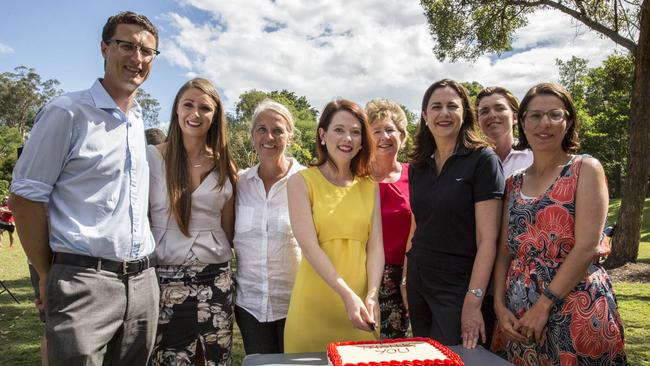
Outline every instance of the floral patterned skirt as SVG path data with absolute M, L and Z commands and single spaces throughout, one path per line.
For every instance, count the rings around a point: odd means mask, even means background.
M 231 355 L 234 299 L 234 285 L 230 262 L 218 264 L 201 264 L 192 253 L 184 265 L 176 266 L 160 266 L 158 270 L 161 298 L 155 348 L 152 357 L 152 365 L 194 365 L 197 352 L 197 343 L 200 342 L 205 365 L 230 365 L 232 361 Z
M 386 264 L 384 270 L 383 275 L 383 279 L 379 294 L 379 299 L 381 326 L 380 334 L 382 339 L 386 339 L 403 338 L 407 337 L 407 333 L 409 325 L 409 320 L 405 306 L 401 295 L 400 288 L 403 266 Z

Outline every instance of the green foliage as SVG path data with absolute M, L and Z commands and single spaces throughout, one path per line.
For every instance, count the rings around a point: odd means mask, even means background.
M 140 88 L 137 93 L 136 98 L 142 109 L 142 117 L 144 124 L 144 129 L 152 128 L 156 128 L 160 127 L 159 115 L 160 109 L 160 105 L 157 99 L 152 96 L 147 92 L 144 89 Z
M 610 196 L 620 198 L 622 182 L 625 177 L 625 168 L 628 151 L 628 129 L 631 104 L 630 87 L 633 81 L 634 64 L 631 56 L 617 55 L 610 55 L 601 66 L 589 69 L 585 60 L 574 56 L 568 61 L 555 60 L 560 70 L 560 81 L 572 94 L 578 110 L 578 119 L 580 123 L 581 152 L 595 156 L 603 165 L 609 182 Z
M 486 0 L 478 1 L 456 0 L 421 0 L 420 2 L 428 22 L 430 32 L 435 42 L 433 50 L 435 56 L 440 60 L 450 59 L 452 61 L 459 59 L 473 60 L 485 53 L 499 53 L 512 50 L 511 41 L 515 32 L 527 24 L 527 16 L 537 10 L 552 8 L 570 16 L 630 50 L 635 48 L 634 36 L 638 33 L 640 1 L 630 1 L 623 7 L 618 1 L 606 2 L 598 0 L 582 1 L 560 1 L 546 0 L 532 1 L 528 0 L 514 1 Z
M 14 72 L 6 72 L 0 73 L 0 125 L 16 127 L 22 132 L 26 132 L 30 130 L 37 112 L 43 107 L 48 100 L 61 93 L 61 90 L 56 89 L 59 84 L 57 80 L 51 79 L 43 81 L 38 73 L 34 69 L 23 66 L 14 68 Z
M 23 144 L 22 134 L 17 127 L 11 127 L 0 125 L 0 141 L 2 142 L 0 145 L 0 196 L 4 196 L 8 194 L 13 168 L 17 159 L 17 148 Z
M 559 83 L 563 85 L 571 94 L 576 104 L 580 105 L 584 102 L 585 94 L 585 88 L 584 83 L 588 70 L 588 60 L 574 56 L 570 60 L 564 61 L 557 59 L 555 60 L 558 67 L 560 76 L 559 79 Z
M 264 100 L 269 98 L 268 92 L 266 92 L 253 89 L 243 93 L 239 96 L 239 100 L 236 105 L 236 116 L 235 114 L 236 123 L 248 123 L 251 121 L 253 113 L 257 105 Z
M 484 87 L 483 85 L 478 82 L 474 81 L 470 82 L 461 82 L 461 86 L 462 85 L 467 89 L 470 99 L 472 107 L 476 105 L 476 98 L 480 92 Z
M 408 156 L 411 152 L 413 148 L 414 143 L 414 139 L 420 122 L 419 115 L 414 113 L 405 106 L 404 105 L 400 105 L 406 115 L 407 119 L 407 125 L 406 129 L 407 135 L 406 140 L 404 146 L 398 154 L 397 160 L 401 162 L 409 162 Z
M 306 166 L 310 163 L 314 162 L 317 156 L 316 147 L 316 135 L 317 131 L 316 126 L 317 126 L 315 118 L 311 119 L 309 117 L 305 119 L 303 115 L 301 119 L 296 118 L 294 113 L 295 125 L 294 135 L 289 150 L 289 154 L 298 160 L 302 164 Z
M 469 94 L 472 104 L 474 105 L 479 92 L 484 88 L 484 86 L 478 82 L 474 81 L 470 82 L 461 82 L 461 83 L 467 90 Z
M 499 53 L 511 50 L 511 40 L 515 31 L 527 24 L 526 15 L 533 11 L 526 7 L 507 5 L 507 2 L 490 0 L 482 1 L 475 1 L 425 0 L 420 1 L 427 18 L 430 32 L 435 41 L 433 52 L 439 60 L 449 59 L 455 61 L 462 58 L 472 60 L 485 53 Z
M 230 143 L 230 150 L 237 165 L 240 169 L 244 169 L 254 165 L 257 163 L 257 156 L 253 146 L 250 134 L 250 129 L 248 124 L 240 123 L 231 123 L 228 127 L 228 131 Z

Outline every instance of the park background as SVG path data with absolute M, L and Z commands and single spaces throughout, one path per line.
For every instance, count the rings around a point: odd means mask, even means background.
M 188 78 L 202 75 L 218 85 L 228 115 L 232 148 L 240 168 L 255 164 L 255 153 L 250 142 L 248 121 L 257 102 L 269 97 L 288 105 L 296 118 L 298 131 L 289 153 L 306 164 L 315 156 L 315 126 L 319 111 L 331 98 L 346 97 L 363 105 L 372 98 L 385 97 L 400 103 L 407 113 L 409 134 L 413 137 L 418 125 L 421 93 L 434 81 L 447 77 L 463 82 L 474 96 L 484 86 L 500 85 L 511 89 L 520 99 L 533 84 L 546 81 L 559 82 L 572 92 L 579 110 L 581 151 L 597 157 L 606 169 L 612 201 L 609 222 L 623 221 L 623 235 L 614 241 L 614 250 L 626 249 L 611 262 L 623 315 L 632 364 L 650 363 L 650 319 L 650 234 L 647 214 L 641 215 L 648 184 L 648 62 L 647 46 L 638 40 L 648 34 L 648 20 L 641 22 L 641 10 L 650 7 L 647 1 L 485 1 L 481 2 L 365 0 L 350 2 L 340 0 L 290 1 L 251 0 L 241 1 L 180 0 L 131 2 L 123 0 L 86 2 L 78 0 L 5 2 L 0 18 L 0 194 L 7 193 L 18 147 L 24 143 L 39 107 L 59 93 L 88 88 L 103 72 L 100 50 L 101 29 L 108 16 L 127 9 L 145 14 L 159 27 L 161 55 L 154 61 L 153 71 L 138 97 L 144 108 L 147 127 L 167 128 L 173 95 Z M 0 364 L 37 364 L 39 324 L 32 304 L 23 251 L 9 251 L 6 239 L 0 252 L 0 277 L 23 303 L 17 305 L 5 294 L 0 295 L 0 339 L 6 351 L 0 352 Z M 618 216 L 621 199 L 628 208 L 622 218 Z M 632 92 L 645 86 L 642 96 Z

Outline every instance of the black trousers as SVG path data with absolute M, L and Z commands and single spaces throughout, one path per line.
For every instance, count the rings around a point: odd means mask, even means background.
M 284 330 L 286 318 L 270 322 L 260 322 L 252 315 L 247 311 L 239 306 L 235 306 L 235 315 L 236 321 L 241 333 L 246 355 L 254 354 L 284 353 L 284 348 L 283 344 L 284 338 Z
M 461 314 L 471 275 L 470 273 L 461 273 L 443 268 L 437 268 L 419 265 L 415 260 L 409 260 L 407 271 L 407 294 L 409 306 L 409 313 L 414 337 L 429 337 L 437 340 L 444 345 L 454 345 L 462 343 L 461 334 Z M 482 310 L 486 331 L 486 343 L 482 344 L 479 338 L 479 343 L 488 349 L 494 325 L 494 313 L 492 309 L 492 297 L 483 300 Z

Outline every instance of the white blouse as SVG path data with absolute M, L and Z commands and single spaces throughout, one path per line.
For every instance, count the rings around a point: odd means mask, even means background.
M 521 150 L 517 150 L 511 149 L 509 153 L 505 159 L 502 163 L 504 175 L 505 179 L 512 175 L 516 172 L 520 170 L 525 169 L 533 163 L 533 152 L 529 149 Z
M 150 168 L 150 181 L 149 200 L 152 230 L 156 245 L 154 253 L 159 265 L 179 265 L 183 263 L 191 249 L 200 262 L 208 264 L 225 263 L 233 257 L 231 248 L 221 224 L 221 212 L 226 201 L 232 197 L 233 191 L 229 179 L 226 180 L 222 189 L 217 188 L 218 176 L 214 171 L 208 175 L 195 190 L 192 194 L 191 213 L 189 224 L 189 237 L 185 236 L 180 230 L 175 219 L 170 215 L 168 193 L 166 183 L 164 161 L 160 152 L 154 145 L 148 145 L 147 150 L 147 157 Z
M 273 185 L 267 196 L 262 179 L 258 175 L 259 164 L 242 172 L 237 185 L 235 235 L 234 244 L 237 260 L 237 270 L 236 275 L 237 283 L 236 304 L 248 312 L 261 322 L 270 322 L 285 318 L 287 314 L 290 297 L 298 265 L 301 258 L 301 251 L 291 229 L 288 211 L 287 185 L 288 177 L 305 168 L 294 159 L 289 158 L 292 163 L 288 174 Z

